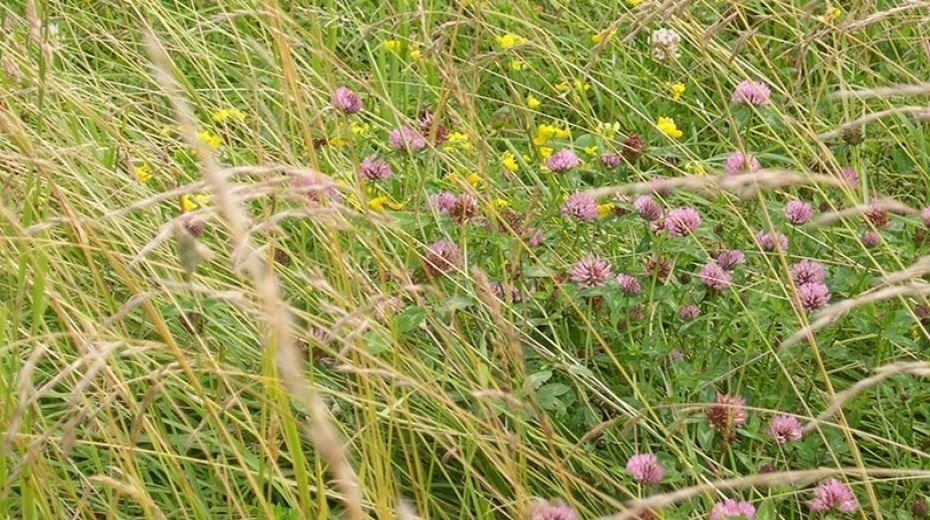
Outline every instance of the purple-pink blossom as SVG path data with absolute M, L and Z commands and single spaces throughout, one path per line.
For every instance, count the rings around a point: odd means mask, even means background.
M 323 176 L 305 175 L 298 175 L 293 180 L 292 185 L 296 191 L 305 195 L 308 200 L 315 203 L 328 202 L 340 202 L 342 198 L 341 194 L 338 190 L 336 184 L 328 178 Z
M 717 393 L 715 403 L 707 410 L 706 415 L 711 428 L 720 431 L 729 432 L 735 427 L 743 426 L 746 422 L 745 399 L 739 395 L 733 396 L 733 395 Z
M 745 262 L 745 254 L 738 250 L 722 250 L 715 257 L 715 262 L 723 269 L 727 271 L 732 271 L 736 266 Z
M 620 165 L 621 160 L 621 156 L 619 154 L 610 152 L 612 153 L 606 153 L 601 155 L 599 159 L 602 166 L 608 169 L 613 169 Z
M 547 502 L 540 501 L 532 508 L 529 516 L 529 520 L 578 520 L 577 513 L 570 507 L 560 500 L 551 500 Z
M 870 248 L 876 246 L 881 243 L 882 238 L 880 234 L 875 231 L 870 230 L 863 232 L 860 236 L 860 243 L 865 247 Z
M 662 215 L 662 208 L 650 195 L 641 195 L 634 200 L 633 205 L 634 210 L 638 213 L 641 218 L 648 221 L 657 221 Z
M 761 82 L 748 80 L 744 80 L 737 85 L 731 95 L 731 101 L 735 103 L 754 105 L 758 106 L 768 104 L 771 96 L 771 92 L 768 86 Z
M 390 165 L 385 161 L 374 155 L 369 155 L 362 160 L 358 167 L 358 174 L 361 179 L 370 181 L 389 178 L 393 175 Z
M 802 429 L 798 419 L 793 416 L 780 414 L 772 419 L 766 431 L 778 444 L 783 444 L 787 442 L 800 439 L 802 435 Z
M 716 262 L 712 262 L 705 265 L 700 271 L 698 275 L 702 283 L 710 289 L 721 291 L 727 289 L 732 281 L 732 275 L 721 267 Z
M 825 268 L 820 262 L 804 259 L 793 264 L 790 268 L 790 275 L 795 284 L 799 286 L 808 283 L 822 283 L 825 278 Z
M 709 515 L 709 520 L 724 520 L 728 518 L 735 518 L 739 519 L 750 520 L 754 518 L 756 511 L 754 506 L 747 502 L 734 499 L 727 499 L 723 501 L 716 503 L 712 508 Z
M 679 307 L 678 312 L 678 318 L 683 321 L 690 321 L 697 318 L 700 314 L 700 309 L 696 305 L 692 304 L 684 304 Z
M 803 201 L 796 199 L 788 202 L 784 208 L 784 214 L 787 221 L 797 225 L 802 224 L 810 220 L 813 215 L 813 211 L 810 205 Z
M 345 114 L 354 114 L 358 112 L 362 109 L 362 101 L 356 93 L 344 86 L 340 86 L 332 93 L 331 102 L 334 107 Z
M 920 213 L 921 219 L 924 225 L 930 227 L 930 206 L 923 208 Z
M 655 455 L 648 453 L 638 454 L 631 456 L 626 464 L 626 468 L 634 480 L 643 484 L 654 484 L 660 482 L 664 475 L 664 470 Z
M 594 198 L 582 192 L 576 192 L 568 196 L 566 200 L 561 207 L 561 213 L 563 216 L 570 217 L 583 221 L 594 221 L 597 217 L 597 204 Z
M 848 183 L 854 188 L 858 188 L 859 186 L 858 174 L 853 168 L 847 167 L 841 168 L 841 173 Z
M 677 237 L 681 237 L 689 235 L 699 227 L 701 223 L 701 218 L 696 209 L 688 207 L 675 208 L 667 212 L 665 220 L 665 228 L 671 236 Z
M 819 485 L 814 491 L 814 498 L 807 503 L 810 510 L 814 512 L 826 512 L 831 510 L 835 510 L 842 513 L 850 513 L 854 512 L 859 508 L 858 503 L 854 493 L 847 485 L 833 478 L 831 478 Z
M 426 268 L 431 274 L 436 275 L 450 272 L 460 265 L 462 261 L 461 253 L 459 247 L 454 243 L 448 240 L 442 239 L 428 246 L 426 256 Z
M 390 147 L 396 150 L 403 150 L 420 151 L 426 147 L 426 142 L 424 138 L 408 126 L 403 126 L 394 130 L 389 133 L 389 143 Z
M 586 255 L 574 265 L 570 272 L 570 279 L 581 289 L 604 286 L 613 275 L 611 271 L 611 264 L 605 259 L 592 255 Z
M 616 280 L 621 290 L 625 293 L 631 295 L 635 295 L 641 293 L 641 284 L 636 278 L 627 274 L 621 273 L 617 275 Z
M 825 284 L 813 282 L 804 284 L 797 286 L 797 292 L 798 298 L 802 306 L 805 310 L 812 311 L 816 310 L 826 305 L 829 301 L 831 297 L 829 289 Z
M 428 203 L 431 209 L 438 212 L 446 212 L 453 207 L 457 200 L 456 195 L 450 192 L 442 192 L 437 194 L 432 194 L 427 197 Z
M 760 231 L 755 236 L 756 243 L 762 250 L 771 252 L 776 250 L 776 247 L 782 251 L 786 251 L 788 247 L 788 238 L 783 234 L 779 232 L 764 232 Z
M 723 167 L 725 176 L 732 176 L 747 173 L 751 173 L 761 169 L 761 165 L 757 158 L 750 154 L 744 154 L 740 150 L 729 155 L 724 162 Z
M 546 162 L 546 167 L 550 170 L 557 173 L 564 173 L 576 167 L 580 164 L 580 161 L 576 154 L 570 149 L 562 149 L 550 155 Z

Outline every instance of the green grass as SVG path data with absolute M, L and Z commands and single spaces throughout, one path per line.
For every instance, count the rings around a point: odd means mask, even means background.
M 788 267 L 803 257 L 825 264 L 833 303 L 865 295 L 926 254 L 926 237 L 918 214 L 893 214 L 879 246 L 865 249 L 857 237 L 874 226 L 857 214 L 823 226 L 789 226 L 781 213 L 785 201 L 802 196 L 822 214 L 888 198 L 918 209 L 930 203 L 930 131 L 926 116 L 897 109 L 927 106 L 927 8 L 883 1 L 844 3 L 837 19 L 821 19 L 834 3 L 793 1 L 597 2 L 474 1 L 220 2 L 49 0 L 0 6 L 0 179 L 0 426 L 0 518 L 327 518 L 343 514 L 347 504 L 335 473 L 352 469 L 368 517 L 397 517 L 404 500 L 423 518 L 519 518 L 536 498 L 561 498 L 587 519 L 621 512 L 629 500 L 774 470 L 776 481 L 728 491 L 711 488 L 657 511 L 662 518 L 703 518 L 715 501 L 732 496 L 753 502 L 761 518 L 806 518 L 811 485 L 834 470 L 857 492 L 862 518 L 911 518 L 910 505 L 926 495 L 930 463 L 930 389 L 919 368 L 872 384 L 797 442 L 778 447 L 764 431 L 774 412 L 796 414 L 803 424 L 817 416 L 843 391 L 890 363 L 928 363 L 930 335 L 918 316 L 924 272 L 907 277 L 914 287 L 882 301 L 862 305 L 788 349 L 779 344 L 814 319 L 795 303 Z M 695 234 L 679 239 L 653 235 L 634 214 L 576 223 L 558 213 L 566 195 L 578 190 L 643 182 L 656 176 L 698 179 L 697 164 L 712 178 L 735 149 L 751 152 L 768 168 L 841 178 L 841 166 L 857 170 L 861 188 L 822 183 L 762 189 L 743 199 L 731 192 L 680 190 L 662 198 L 668 207 L 695 206 L 704 220 Z M 223 140 L 214 156 L 232 184 L 231 207 L 247 214 L 246 233 L 231 223 L 198 152 L 191 148 L 144 41 L 151 31 L 198 125 Z M 470 144 L 413 154 L 389 151 L 386 135 L 428 109 Z M 579 293 L 565 273 L 589 251 L 642 280 L 643 292 L 632 298 L 612 288 Z M 703 411 L 717 391 L 746 396 L 749 420 L 732 444 L 709 428 Z M 708 295 L 695 275 L 714 250 L 725 245 L 748 255 L 728 292 Z M 573 147 L 587 164 L 562 176 L 542 168 L 534 134 L 540 123 L 568 127 L 572 137 L 551 139 L 546 147 Z M 294 336 L 306 355 L 299 380 L 288 375 L 287 346 L 262 274 L 268 270 L 287 305 Z M 293 189 L 292 174 L 313 169 L 340 182 L 343 204 L 313 204 Z M 426 196 L 442 191 L 474 193 L 480 216 L 464 226 L 429 210 Z M 428 276 L 422 266 L 426 246 L 444 237 L 460 245 L 465 263 L 449 276 Z M 643 158 L 608 172 L 584 148 L 616 152 L 631 132 L 649 143 Z M 656 452 L 667 472 L 661 485 L 634 484 L 623 465 L 634 452 Z M 755 108 L 730 103 L 730 91 L 741 79 L 762 79 L 772 87 L 772 105 Z M 681 59 L 664 64 L 650 57 L 649 34 L 663 26 L 681 33 Z M 181 193 L 213 195 L 191 214 L 207 220 L 205 232 L 192 242 L 182 229 Z M 354 166 L 372 152 L 390 160 L 392 179 L 362 186 Z M 331 109 L 330 93 L 341 84 L 361 93 L 366 109 L 353 117 Z M 851 121 L 892 110 L 864 126 L 862 144 L 817 138 Z M 752 235 L 769 228 L 789 235 L 788 252 L 762 253 Z M 654 251 L 676 263 L 667 284 L 645 274 L 643 265 Z M 915 94 L 842 98 L 835 92 L 922 84 Z M 518 288 L 525 301 L 501 301 L 490 295 L 488 279 Z M 657 117 L 673 117 L 684 136 L 670 140 L 656 129 Z M 675 317 L 680 303 L 699 303 L 702 316 L 685 324 Z M 792 485 L 780 473 L 819 468 L 824 474 Z M 543 231 L 542 246 L 532 248 L 517 223 Z M 502 50 L 495 39 L 509 32 L 526 38 L 522 45 Z M 239 109 L 245 118 L 215 123 L 214 112 Z M 326 423 L 338 430 L 340 443 L 319 441 Z M 314 396 L 324 398 L 330 412 L 322 418 L 311 409 Z M 397 205 L 378 213 L 367 203 L 380 196 Z M 506 151 L 521 165 L 512 173 L 501 165 Z M 524 220 L 507 222 L 499 198 Z M 672 100 L 669 84 L 685 83 L 682 99 Z M 141 183 L 133 169 L 145 164 L 153 176 Z M 595 45 L 591 37 L 612 27 L 618 32 Z M 335 465 L 330 449 L 345 447 L 345 462 Z M 399 40 L 399 53 L 385 51 L 386 40 Z M 602 124 L 615 122 L 620 131 L 606 136 Z M 256 251 L 234 247 L 245 239 Z

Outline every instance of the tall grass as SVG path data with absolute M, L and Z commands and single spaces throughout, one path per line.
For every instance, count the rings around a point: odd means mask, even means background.
M 735 494 L 756 504 L 761 518 L 807 516 L 808 483 L 839 475 L 858 493 L 862 518 L 898 517 L 927 491 L 930 393 L 926 384 L 928 353 L 923 228 L 916 210 L 928 204 L 930 161 L 925 71 L 930 70 L 926 3 L 852 2 L 832 17 L 834 3 L 809 2 L 513 2 L 477 1 L 221 2 L 33 0 L 0 6 L 0 171 L 2 175 L 0 313 L 0 518 L 325 518 L 330 517 L 519 518 L 540 498 L 560 497 L 588 518 L 654 508 L 662 518 L 702 517 L 715 500 Z M 584 227 L 558 215 L 564 196 L 580 188 L 601 193 L 648 191 L 655 175 L 679 184 L 668 202 L 701 208 L 702 234 L 679 242 L 663 242 L 625 216 Z M 584 252 L 597 250 L 620 266 L 640 265 L 658 248 L 677 261 L 672 284 L 645 277 L 637 303 L 579 295 L 564 275 Z M 571 127 L 573 147 L 619 148 L 625 134 L 640 132 L 650 143 L 641 161 L 605 173 L 592 155 L 579 179 L 544 171 L 532 142 L 537 125 L 554 122 Z M 433 146 L 424 154 L 391 153 L 395 178 L 373 190 L 357 181 L 354 166 L 372 151 L 387 156 L 387 132 L 427 111 L 470 142 L 468 149 Z M 682 275 L 723 243 L 751 254 L 751 265 L 728 292 L 710 298 Z M 802 257 L 818 258 L 831 272 L 832 305 L 812 315 L 797 305 L 788 267 Z M 747 396 L 750 420 L 732 445 L 708 428 L 703 414 L 717 391 Z M 460 226 L 428 209 L 427 195 L 442 190 L 474 194 L 486 225 Z M 426 247 L 442 235 L 461 245 L 465 261 L 449 276 L 431 276 L 423 264 Z M 638 451 L 659 452 L 669 475 L 661 486 L 637 486 L 622 467 Z M 796 445 L 777 447 L 763 432 L 773 413 L 794 413 L 811 431 Z M 823 204 L 816 224 L 785 229 L 778 219 L 783 201 L 798 195 Z M 743 79 L 764 79 L 773 89 L 773 105 L 756 109 L 729 103 L 730 90 Z M 661 26 L 681 33 L 682 59 L 663 65 L 650 58 L 648 35 Z M 895 211 L 878 247 L 866 248 L 857 239 L 876 200 Z M 769 170 L 738 179 L 721 177 L 721 162 L 735 149 L 754 153 Z M 342 84 L 364 94 L 364 114 L 345 118 L 330 107 L 330 93 Z M 533 248 L 514 228 L 498 198 L 546 233 L 542 246 Z M 790 232 L 790 250 L 762 254 L 751 239 L 758 230 Z M 318 203 L 300 185 L 305 178 L 320 179 L 343 192 L 342 204 Z M 685 136 L 671 141 L 655 129 L 657 116 L 674 117 Z M 679 303 L 701 303 L 701 318 L 683 325 L 673 317 Z M 495 296 L 491 280 L 528 295 L 523 303 Z M 506 32 L 521 35 L 527 43 L 504 50 L 495 41 Z M 852 188 L 838 172 L 848 165 L 859 172 L 860 188 Z M 679 101 L 671 100 L 667 84 L 683 81 L 687 89 Z M 521 168 L 511 175 L 500 163 L 509 150 Z M 223 141 L 215 151 L 197 134 L 205 129 Z M 216 122 L 215 112 L 232 107 L 244 115 Z M 607 122 L 619 122 L 616 136 L 597 135 Z M 192 218 L 204 221 L 204 233 L 191 233 Z M 669 359 L 676 347 L 687 355 L 684 364 Z M 383 195 L 387 211 L 370 203 Z

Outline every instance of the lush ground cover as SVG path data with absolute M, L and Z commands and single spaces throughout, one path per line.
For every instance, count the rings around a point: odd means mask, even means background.
M 0 518 L 598 518 L 925 518 L 930 468 L 929 260 L 930 192 L 930 4 L 922 1 L 442 1 L 30 1 L 0 6 L 0 230 L 0 339 Z

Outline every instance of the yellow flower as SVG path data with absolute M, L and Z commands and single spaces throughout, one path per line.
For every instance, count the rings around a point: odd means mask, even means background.
M 353 122 L 351 125 L 350 130 L 353 135 L 360 136 L 368 136 L 370 132 L 370 125 L 366 123 L 361 123 Z
M 395 54 L 399 53 L 401 49 L 401 41 L 392 39 L 390 40 L 385 40 L 383 43 L 383 47 L 385 51 Z
M 525 62 L 521 60 L 515 59 L 510 62 L 510 69 L 514 71 L 519 71 L 524 70 L 526 64 Z
M 490 206 L 494 208 L 505 208 L 510 206 L 510 201 L 500 198 L 496 198 L 490 201 Z
M 526 104 L 529 109 L 534 110 L 541 105 L 541 101 L 531 94 L 529 94 L 526 99 Z
M 554 134 L 557 130 L 557 128 L 551 125 L 543 124 L 538 124 L 537 129 L 532 141 L 535 146 L 541 146 L 545 144 Z
M 448 137 L 444 146 L 444 150 L 450 151 L 457 148 L 465 150 L 470 149 L 471 146 L 468 135 L 460 132 L 451 132 Z
M 554 85 L 555 90 L 561 93 L 564 92 L 568 91 L 570 88 L 569 83 L 564 81 Z
M 208 130 L 204 130 L 196 133 L 197 139 L 212 150 L 217 150 L 222 144 L 222 139 L 218 135 L 214 134 Z
M 674 101 L 678 101 L 681 97 L 684 92 L 685 92 L 686 88 L 685 83 L 679 82 L 674 84 L 670 84 L 668 87 L 671 95 L 671 99 Z
M 843 12 L 838 6 L 828 7 L 824 15 L 817 18 L 822 23 L 829 24 L 836 20 L 841 16 L 842 16 Z
M 595 145 L 591 145 L 593 146 L 588 146 L 583 148 L 583 151 L 588 155 L 593 156 L 597 153 L 598 147 Z
M 501 162 L 505 169 L 512 173 L 519 169 L 519 165 L 513 153 L 508 151 L 503 153 L 501 157 Z
M 334 136 L 328 139 L 328 145 L 336 149 L 340 149 L 346 146 L 346 143 L 344 139 L 338 136 Z
M 620 123 L 616 122 L 610 123 L 602 122 L 598 124 L 597 132 L 607 140 L 612 140 L 620 129 Z
M 701 176 L 705 175 L 706 171 L 703 165 L 700 162 L 692 161 L 685 165 L 685 169 L 693 174 Z
M 618 31 L 614 29 L 612 30 L 606 30 L 595 34 L 591 36 L 592 43 L 599 43 L 604 40 L 612 38 Z
M 411 60 L 418 63 L 422 58 L 422 53 L 417 44 L 411 43 L 408 47 L 408 55 Z
M 210 201 L 210 196 L 203 194 L 196 194 L 192 195 L 184 193 L 186 194 L 182 194 L 180 203 L 182 212 L 186 213 L 198 208 L 206 206 Z
M 479 174 L 472 172 L 466 177 L 466 181 L 473 187 L 475 187 L 483 181 Z
M 246 114 L 235 108 L 226 108 L 214 112 L 212 115 L 213 122 L 221 123 L 233 120 L 238 121 L 244 121 Z
M 133 167 L 133 172 L 140 183 L 144 183 L 148 182 L 152 178 L 152 174 L 149 165 L 144 163 L 137 166 Z
M 554 149 L 550 147 L 542 146 L 537 149 L 539 150 L 538 151 L 540 156 L 544 161 L 550 157 L 554 151 Z
M 683 132 L 678 127 L 672 118 L 663 117 L 659 117 L 656 124 L 659 130 L 667 136 L 673 139 L 677 139 L 683 136 Z
M 626 0 L 626 3 L 631 6 L 635 6 L 634 7 L 642 3 L 642 0 Z
M 497 45 L 503 50 L 507 50 L 519 45 L 522 45 L 526 40 L 521 36 L 512 33 L 509 33 L 496 37 Z
M 379 213 L 384 211 L 384 207 L 388 200 L 387 196 L 382 195 L 380 196 L 368 199 L 367 204 L 370 209 Z
M 571 130 L 567 127 L 563 128 L 556 128 L 554 134 L 556 138 L 563 139 L 571 139 Z
M 587 92 L 590 88 L 590 84 L 581 80 L 575 80 L 573 84 L 576 90 L 582 92 Z
M 597 214 L 598 218 L 604 218 L 611 214 L 615 206 L 611 203 L 606 203 L 602 204 L 597 204 Z

